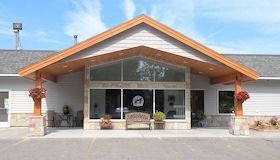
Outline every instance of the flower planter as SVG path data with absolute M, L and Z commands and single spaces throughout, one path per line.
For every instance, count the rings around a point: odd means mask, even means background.
M 258 131 L 268 132 L 271 131 L 275 131 L 280 132 L 280 127 L 276 126 L 261 126 L 263 127 L 258 126 L 256 127 L 252 127 L 251 129 Z
M 165 122 L 163 121 L 154 121 L 154 129 L 159 130 L 163 130 L 165 127 Z
M 113 129 L 113 128 L 112 124 L 108 124 L 100 123 L 100 129 L 102 130 L 106 130 Z

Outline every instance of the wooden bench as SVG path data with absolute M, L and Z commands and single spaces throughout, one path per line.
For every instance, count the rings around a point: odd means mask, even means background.
M 150 114 L 141 112 L 129 112 L 131 113 L 127 113 L 125 114 L 126 124 L 126 129 L 129 129 L 128 126 L 134 124 L 146 124 L 149 128 L 150 129 L 151 129 L 151 125 Z M 140 129 L 138 128 L 132 128 L 135 129 Z

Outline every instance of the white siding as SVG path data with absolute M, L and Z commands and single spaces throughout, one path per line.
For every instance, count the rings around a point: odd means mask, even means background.
M 280 80 L 256 80 L 258 81 L 247 82 L 243 83 L 243 89 L 249 92 L 251 98 L 245 102 L 243 107 L 244 111 L 244 115 L 280 115 Z M 230 90 L 234 91 L 234 85 L 224 85 L 220 84 L 216 85 L 210 85 L 208 78 L 203 77 L 196 75 L 191 75 L 191 89 L 204 89 L 205 99 L 205 114 L 210 115 L 219 115 L 218 106 L 218 90 Z
M 48 89 L 47 95 L 47 99 L 43 99 L 42 104 L 42 110 L 44 113 L 47 109 L 50 110 L 54 110 L 57 112 L 62 112 L 62 106 L 66 104 L 70 106 L 74 111 L 81 110 L 83 109 L 83 72 L 74 73 L 58 77 L 58 81 L 56 84 L 52 83 L 44 83 L 43 86 Z M 0 90 L 11 90 L 11 100 L 10 113 L 32 113 L 34 104 L 32 99 L 28 95 L 28 89 L 33 88 L 34 86 L 34 82 L 30 80 L 25 79 L 18 77 L 0 77 Z
M 120 34 L 110 39 L 93 46 L 79 53 L 69 57 L 62 61 L 69 61 L 77 59 L 85 58 L 121 50 L 139 46 L 145 46 L 156 49 L 172 53 L 178 55 L 183 56 L 197 60 L 207 62 L 214 64 L 221 64 L 216 61 L 194 50 L 182 43 L 178 41 L 147 25 L 142 24 Z

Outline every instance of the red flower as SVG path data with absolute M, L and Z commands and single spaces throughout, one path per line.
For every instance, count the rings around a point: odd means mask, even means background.
M 234 98 L 236 99 L 234 100 L 241 101 L 243 103 L 245 101 L 250 98 L 249 93 L 245 91 L 242 91 L 240 92 L 236 94 L 235 94 Z
M 35 88 L 27 90 L 29 91 L 29 97 L 33 97 L 31 98 L 36 99 L 46 98 L 46 96 L 47 90 L 44 88 Z

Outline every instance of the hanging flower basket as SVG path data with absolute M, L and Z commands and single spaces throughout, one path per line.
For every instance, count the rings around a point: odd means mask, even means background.
M 46 98 L 46 96 L 47 90 L 44 88 L 31 88 L 33 89 L 29 89 L 29 97 L 31 97 L 34 99 L 32 100 Z
M 250 98 L 249 93 L 246 91 L 242 91 L 240 92 L 236 94 L 235 94 L 234 98 L 235 96 L 235 100 L 240 101 L 242 103 L 248 99 Z

